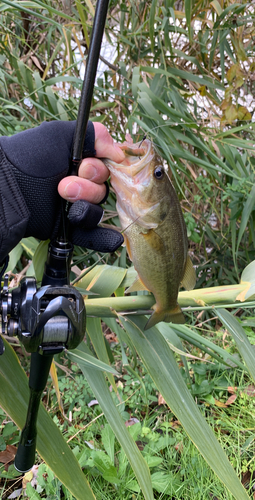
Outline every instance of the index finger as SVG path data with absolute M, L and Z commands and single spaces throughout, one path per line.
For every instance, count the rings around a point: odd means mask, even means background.
M 125 159 L 125 155 L 119 146 L 113 140 L 113 139 L 106 128 L 102 123 L 98 122 L 94 122 L 95 136 L 95 143 L 96 157 L 101 158 L 106 158 L 113 161 L 117 163 L 121 163 Z

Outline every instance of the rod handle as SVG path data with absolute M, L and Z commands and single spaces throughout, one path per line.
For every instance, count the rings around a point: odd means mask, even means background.
M 29 383 L 30 391 L 30 396 L 25 425 L 21 433 L 18 449 L 15 457 L 14 464 L 15 467 L 18 472 L 26 473 L 33 467 L 35 460 L 37 431 L 36 424 L 42 393 L 46 385 L 53 356 L 49 355 L 47 356 L 43 356 L 36 352 L 31 354 L 31 363 Z

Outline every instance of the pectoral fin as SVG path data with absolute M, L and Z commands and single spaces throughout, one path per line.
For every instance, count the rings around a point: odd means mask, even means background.
M 187 256 L 185 267 L 184 274 L 183 278 L 181 282 L 182 286 L 187 290 L 192 290 L 194 287 L 196 283 L 196 275 L 195 270 L 193 266 L 192 262 L 189 256 Z
M 148 290 L 139 277 L 138 275 L 137 277 L 133 283 L 125 292 L 125 293 L 129 293 L 137 291 Z
M 161 252 L 165 251 L 165 247 L 163 239 L 158 235 L 154 229 L 150 229 L 145 233 L 141 233 L 144 238 L 148 244 L 151 248 L 153 250 L 157 252 Z
M 132 260 L 132 254 L 130 244 L 128 239 L 124 233 L 123 237 L 124 235 L 124 243 L 126 247 L 130 261 L 132 262 L 133 258 Z

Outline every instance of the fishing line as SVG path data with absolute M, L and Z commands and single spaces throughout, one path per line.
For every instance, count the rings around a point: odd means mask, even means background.
M 165 147 L 164 147 L 151 138 L 149 137 L 149 133 L 147 132 L 144 136 L 141 142 L 140 141 L 139 147 L 140 147 L 144 140 L 148 137 L 150 141 L 153 145 L 154 146 L 160 150 L 164 151 L 163 152 L 167 150 L 169 154 L 171 156 L 171 160 L 174 164 L 175 162 L 167 146 L 167 145 L 163 139 L 160 140 L 163 142 L 164 142 Z M 135 137 L 140 135 L 142 134 L 138 133 L 136 134 L 131 134 Z M 152 129 L 150 129 L 150 133 L 151 132 L 155 129 L 160 127 L 155 127 Z M 143 130 L 142 126 L 140 126 L 141 130 L 145 133 L 145 130 Z M 168 161 L 166 160 L 165 160 L 166 162 Z
M 171 168 L 171 164 L 172 162 L 175 166 L 177 164 L 181 170 L 181 168 L 178 163 L 178 162 L 175 161 L 173 156 L 170 151 L 167 143 L 166 143 L 164 139 L 160 138 L 159 138 L 155 133 L 154 138 L 158 138 L 158 139 L 161 143 L 161 144 L 157 142 L 153 139 L 151 137 L 151 132 L 162 127 L 170 126 L 168 124 L 164 124 L 156 126 L 151 129 L 147 129 L 147 126 L 145 123 L 144 125 L 146 129 L 140 124 L 140 120 L 139 119 L 139 124 L 135 119 L 135 123 L 137 123 L 138 124 L 140 128 L 156 149 L 163 152 L 164 157 L 163 159 L 166 163 Z M 172 173 L 179 190 L 183 197 L 185 199 L 185 195 L 181 185 L 180 186 L 179 180 L 176 176 L 175 172 L 171 169 Z M 136 134 L 131 134 L 134 136 L 138 136 L 142 134 L 138 133 Z M 169 156 L 166 159 L 166 151 Z M 142 141 L 143 142 L 144 138 Z
M 143 142 L 146 140 L 147 137 L 146 133 L 143 138 L 138 147 L 140 148 Z
M 163 147 L 158 144 L 149 137 L 149 135 L 148 130 L 146 134 L 144 129 L 140 126 L 140 127 L 144 134 L 145 134 L 138 147 L 141 147 L 142 144 L 146 138 L 149 138 L 150 142 L 154 143 L 152 144 L 158 147 L 163 150 Z M 133 137 L 139 137 L 141 135 L 138 131 L 136 134 L 132 134 Z M 150 129 L 150 131 L 152 131 L 155 129 Z M 156 126 L 155 128 L 157 128 Z
M 78 277 L 74 279 L 71 283 L 73 285 L 77 283 L 92 270 L 99 264 L 97 263 L 99 263 L 105 259 L 106 261 L 106 258 L 108 255 L 109 254 L 105 253 L 93 264 L 89 267 L 87 268 L 83 271 L 81 273 Z M 95 253 L 94 250 L 92 250 L 89 255 L 88 258 L 91 254 L 92 255 Z
M 65 214 L 65 200 L 63 199 L 61 199 L 61 217 L 60 221 L 62 228 L 62 234 L 64 241 L 67 241 L 67 234 L 65 220 L 66 215 Z M 66 273 L 67 277 L 69 274 L 69 267 L 68 262 L 68 258 L 66 255 L 65 263 Z

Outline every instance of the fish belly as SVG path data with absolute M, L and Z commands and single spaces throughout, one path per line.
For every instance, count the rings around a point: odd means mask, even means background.
M 154 294 L 156 302 L 153 308 L 155 312 L 154 316 L 155 324 L 159 321 L 170 321 L 169 317 L 179 313 L 183 316 L 177 303 L 177 299 L 180 283 L 182 279 L 184 270 L 184 266 L 187 254 L 187 250 L 183 248 L 182 234 L 170 234 L 170 231 L 164 231 L 164 228 L 152 229 L 144 233 L 139 225 L 133 224 L 125 233 L 129 255 L 140 278 L 145 287 Z M 179 316 L 175 322 L 183 322 Z

